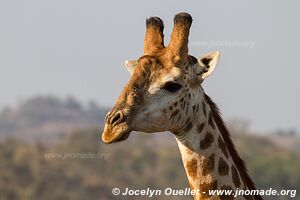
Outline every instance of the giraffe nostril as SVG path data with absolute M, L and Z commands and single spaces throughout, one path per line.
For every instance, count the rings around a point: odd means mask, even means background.
M 111 123 L 113 124 L 114 123 L 120 119 L 121 117 L 120 113 L 117 113 L 112 119 Z
M 120 123 L 125 121 L 125 118 L 122 112 L 121 111 L 117 111 L 119 112 L 115 113 L 113 117 L 111 118 L 110 123 L 111 124 L 114 126 L 115 126 Z

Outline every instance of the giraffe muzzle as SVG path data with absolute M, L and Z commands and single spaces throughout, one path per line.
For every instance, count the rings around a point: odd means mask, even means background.
M 127 139 L 131 131 L 130 127 L 128 125 L 126 120 L 127 118 L 123 111 L 112 111 L 107 114 L 105 120 L 105 125 L 104 130 L 102 136 L 102 140 L 103 142 L 109 144 L 109 143 L 118 142 Z

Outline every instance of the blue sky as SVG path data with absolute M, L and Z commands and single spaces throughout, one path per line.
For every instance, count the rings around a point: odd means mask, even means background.
M 160 16 L 165 22 L 165 39 L 167 43 L 172 27 L 172 21 L 175 14 L 182 11 L 189 12 L 194 18 L 190 36 L 190 54 L 198 57 L 209 51 L 221 50 L 221 57 L 215 72 L 204 84 L 205 91 L 217 102 L 226 120 L 235 119 L 245 119 L 250 121 L 252 130 L 263 131 L 292 128 L 300 130 L 299 106 L 300 98 L 300 82 L 298 77 L 300 73 L 298 58 L 300 54 L 299 1 L 226 1 L 155 1 L 91 1 L 67 0 L 35 1 L 31 0 L 25 1 L 18 0 L 14 1 L 0 1 L 0 89 L 1 93 L 0 106 L 13 105 L 31 96 L 39 94 L 51 94 L 63 97 L 71 94 L 83 101 L 92 99 L 103 105 L 111 106 L 129 77 L 124 65 L 124 60 L 138 58 L 142 53 L 145 24 L 145 19 L 150 16 Z

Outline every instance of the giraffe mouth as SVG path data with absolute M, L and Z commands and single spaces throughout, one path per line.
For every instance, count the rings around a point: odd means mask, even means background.
M 120 142 L 126 140 L 129 136 L 132 130 L 127 127 L 126 128 L 124 127 L 120 129 L 122 130 L 110 130 L 110 128 L 105 127 L 105 128 L 102 135 L 102 141 L 107 144 L 115 143 Z
M 130 133 L 129 131 L 128 133 L 122 134 L 120 138 L 119 136 L 116 140 L 112 141 L 115 143 L 120 142 L 125 140 L 129 137 Z

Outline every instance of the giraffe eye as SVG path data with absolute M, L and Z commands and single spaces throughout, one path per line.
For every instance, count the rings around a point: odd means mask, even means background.
M 179 84 L 175 82 L 168 82 L 161 88 L 163 89 L 173 93 L 177 91 L 182 88 L 182 85 Z

